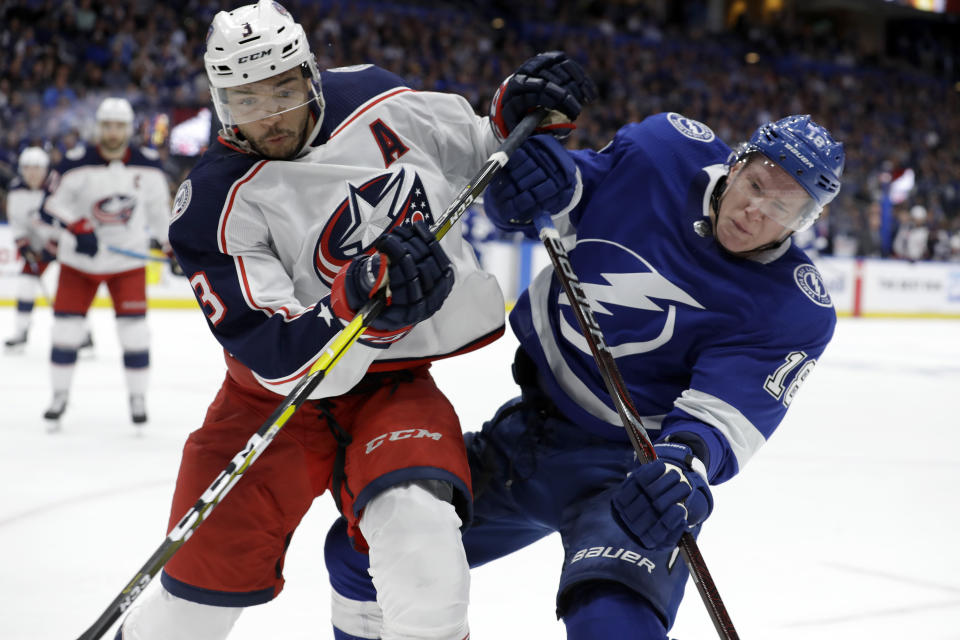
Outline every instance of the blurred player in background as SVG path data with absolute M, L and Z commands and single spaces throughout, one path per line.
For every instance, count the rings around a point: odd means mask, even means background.
M 149 364 L 149 330 L 146 318 L 147 305 L 145 265 L 152 237 L 171 254 L 167 240 L 170 199 L 167 177 L 161 168 L 155 150 L 131 147 L 134 113 L 127 99 L 110 97 L 103 100 L 96 111 L 96 137 L 93 145 L 77 147 L 69 151 L 51 181 L 50 193 L 43 205 L 44 212 L 65 228 L 59 243 L 60 273 L 54 307 L 51 356 L 53 399 L 44 416 L 51 431 L 59 430 L 61 418 L 67 406 L 79 348 L 84 341 L 84 320 L 101 283 L 107 285 L 115 311 L 119 341 L 122 348 L 131 420 L 139 426 L 147 421 L 146 400 Z
M 16 290 L 17 304 L 14 333 L 4 344 L 11 349 L 19 349 L 26 345 L 37 293 L 46 295 L 41 278 L 56 256 L 58 231 L 43 220 L 40 211 L 44 196 L 50 161 L 48 154 L 41 147 L 28 147 L 21 152 L 18 161 L 19 174 L 10 185 L 7 197 L 7 213 L 18 254 L 24 261 L 24 266 L 18 277 Z M 87 329 L 81 348 L 93 347 L 93 341 Z M 48 299 L 48 304 L 52 304 L 52 299 Z
M 521 296 L 509 319 L 520 344 L 512 369 L 522 395 L 504 404 L 482 430 L 465 436 L 475 489 L 475 519 L 463 540 L 471 567 L 503 556 L 559 531 L 565 552 L 556 604 L 570 640 L 620 639 L 665 640 L 683 596 L 688 572 L 675 547 L 684 531 L 696 535 L 714 507 L 710 486 L 735 476 L 779 425 L 796 393 L 831 338 L 837 317 L 820 275 L 805 254 L 791 242 L 792 233 L 809 227 L 839 191 L 844 147 L 807 116 L 793 116 L 759 127 L 749 142 L 732 151 L 705 125 L 675 113 L 663 113 L 623 127 L 602 151 L 567 151 L 553 138 L 538 135 L 525 143 L 487 189 L 484 208 L 495 225 L 535 237 L 534 216 L 550 213 L 653 444 L 659 459 L 640 466 L 578 323 L 552 266 L 541 272 Z M 377 638 L 379 610 L 373 600 L 365 557 L 349 549 L 340 520 L 328 534 L 326 559 L 335 594 L 335 621 L 352 613 L 351 630 L 337 638 Z
M 428 229 L 522 116 L 539 105 L 561 110 L 570 122 L 594 91 L 577 64 L 558 53 L 540 56 L 522 69 L 514 90 L 500 95 L 497 132 L 458 95 L 410 90 L 398 76 L 368 64 L 319 72 L 302 28 L 277 2 L 263 1 L 216 14 L 208 35 L 205 63 L 217 113 L 225 128 L 176 193 L 170 239 L 227 361 L 227 376 L 202 425 L 185 444 L 171 515 L 172 527 L 277 407 L 359 308 L 385 285 L 388 304 L 239 481 L 217 511 L 166 564 L 158 588 L 135 605 L 121 627 L 125 640 L 224 639 L 244 607 L 268 602 L 282 590 L 284 555 L 296 528 L 315 498 L 329 489 L 357 548 L 369 552 L 377 593 L 383 606 L 385 637 L 462 640 L 468 636 L 469 573 L 461 541 L 461 526 L 470 519 L 472 497 L 460 421 L 428 371 L 431 361 L 473 350 L 499 337 L 504 329 L 504 301 L 495 277 L 480 270 L 473 251 L 456 225 L 439 242 Z
M 40 207 L 45 194 L 44 185 L 48 176 L 49 164 L 49 155 L 41 147 L 26 147 L 18 158 L 18 176 L 11 182 L 7 197 L 7 216 L 18 254 L 24 261 L 23 268 L 17 279 L 16 291 L 17 305 L 14 334 L 4 342 L 7 348 L 21 348 L 26 344 L 36 297 L 41 291 L 41 276 L 56 256 L 55 230 L 40 219 Z

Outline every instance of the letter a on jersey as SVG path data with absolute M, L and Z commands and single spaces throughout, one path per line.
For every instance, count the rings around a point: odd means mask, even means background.
M 379 119 L 370 124 L 371 131 L 383 155 L 385 167 L 389 167 L 390 164 L 409 151 L 408 147 L 403 144 L 398 135 L 381 120 Z

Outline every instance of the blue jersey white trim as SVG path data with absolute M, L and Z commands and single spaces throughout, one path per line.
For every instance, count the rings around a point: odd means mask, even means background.
M 576 272 L 645 425 L 654 438 L 693 436 L 706 448 L 711 480 L 717 483 L 735 475 L 778 427 L 797 389 L 831 338 L 837 318 L 816 270 L 804 253 L 788 242 L 751 260 L 730 255 L 711 236 L 698 234 L 695 224 L 708 216 L 711 196 L 731 150 L 705 126 L 675 114 L 660 114 L 623 127 L 603 151 L 571 151 L 580 173 L 582 193 L 556 220 Z M 510 322 L 524 348 L 538 365 L 542 386 L 570 421 L 599 436 L 626 441 L 627 437 L 566 298 L 550 267 L 536 276 L 511 313 Z

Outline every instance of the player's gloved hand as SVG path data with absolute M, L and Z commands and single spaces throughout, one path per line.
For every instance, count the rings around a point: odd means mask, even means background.
M 171 273 L 176 276 L 185 276 L 185 273 L 178 261 L 170 243 L 164 243 L 160 248 L 163 253 L 168 260 Z
M 35 265 L 39 263 L 41 259 L 41 254 L 31 247 L 29 240 L 26 238 L 18 238 L 16 241 L 17 252 L 24 260 L 29 265 Z
M 583 105 L 595 99 L 597 95 L 596 86 L 579 64 L 560 51 L 552 51 L 539 54 L 525 61 L 515 72 L 503 81 L 494 95 L 490 108 L 490 121 L 496 135 L 502 141 L 525 115 L 539 107 L 558 112 L 559 116 L 542 125 L 537 131 L 565 138 L 575 127 L 572 121 L 577 118 Z
M 376 242 L 377 253 L 356 257 L 339 271 L 333 282 L 331 298 L 333 311 L 341 318 L 349 320 L 383 286 L 387 286 L 387 307 L 368 325 L 374 330 L 365 332 L 385 342 L 399 339 L 415 324 L 433 315 L 441 306 L 453 287 L 454 275 L 450 260 L 425 223 L 418 222 L 397 227 Z
M 58 243 L 53 240 L 49 240 L 45 243 L 41 253 L 41 259 L 45 262 L 52 262 L 56 259 L 58 251 Z
M 620 524 L 638 543 L 649 549 L 667 549 L 675 547 L 683 533 L 703 522 L 712 511 L 713 501 L 707 480 L 705 467 L 687 445 L 676 443 L 655 444 L 657 460 L 642 464 L 626 478 L 612 498 L 613 514 Z
M 81 219 L 67 226 L 67 230 L 71 232 L 76 238 L 76 252 L 84 254 L 93 257 L 98 252 L 98 241 L 92 223 L 87 219 Z
M 537 236 L 533 223 L 533 218 L 543 212 L 553 215 L 560 212 L 571 203 L 579 182 L 578 170 L 572 158 L 560 142 L 550 136 L 540 135 L 529 138 L 515 151 L 504 168 L 495 175 L 484 196 L 484 211 L 497 227 L 510 231 L 522 231 L 533 238 Z

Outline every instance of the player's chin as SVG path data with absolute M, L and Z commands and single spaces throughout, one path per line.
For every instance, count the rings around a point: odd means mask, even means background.
M 757 247 L 757 242 L 755 238 L 749 234 L 744 232 L 740 229 L 731 223 L 717 225 L 716 236 L 719 243 L 728 251 L 732 253 L 740 253 L 752 250 Z
M 287 136 L 276 136 L 269 138 L 264 138 L 258 141 L 253 145 L 256 151 L 267 158 L 276 159 L 284 159 L 291 158 L 295 153 L 297 149 L 296 140 L 293 136 L 285 135 Z

